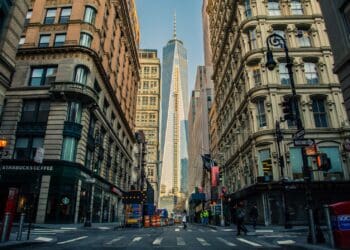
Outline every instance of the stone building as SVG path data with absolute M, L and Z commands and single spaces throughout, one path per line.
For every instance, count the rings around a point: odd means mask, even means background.
M 350 119 L 350 74 L 349 76 L 350 68 L 350 2 L 346 0 L 335 1 L 319 0 L 327 29 L 329 31 L 329 36 L 334 56 L 335 61 L 333 71 L 338 75 L 343 93 L 346 108 L 348 116 L 348 119 Z
M 217 138 L 217 151 L 223 155 L 222 162 L 224 184 L 228 190 L 229 195 L 227 201 L 231 201 L 230 206 L 239 201 L 244 200 L 248 210 L 252 204 L 257 204 L 260 211 L 259 222 L 266 224 L 279 224 L 284 222 L 282 192 L 286 190 L 286 205 L 290 214 L 290 220 L 294 223 L 305 223 L 305 187 L 302 170 L 301 149 L 293 145 L 293 136 L 297 131 L 295 122 L 281 122 L 281 129 L 284 136 L 281 149 L 285 165 L 286 188 L 281 183 L 282 178 L 278 163 L 275 133 L 275 122 L 283 117 L 282 106 L 283 98 L 291 96 L 290 80 L 286 67 L 285 52 L 279 48 L 273 48 L 273 53 L 278 65 L 272 72 L 266 68 L 267 37 L 275 32 L 286 39 L 293 65 L 293 71 L 298 99 L 298 106 L 305 129 L 305 138 L 314 138 L 319 151 L 327 154 L 331 161 L 332 169 L 327 172 L 312 172 L 312 194 L 316 205 L 345 199 L 349 194 L 349 165 L 349 154 L 343 147 L 345 139 L 349 137 L 349 129 L 340 86 L 337 76 L 332 72 L 333 58 L 319 3 L 315 0 L 272 0 L 216 1 L 210 0 L 207 9 L 210 19 L 212 58 L 214 70 L 213 76 L 215 92 L 216 126 Z M 310 167 L 316 168 L 314 161 L 310 158 Z M 210 114 L 213 119 L 215 114 Z
M 132 152 L 135 141 L 133 130 L 136 107 L 137 86 L 139 79 L 138 45 L 135 40 L 132 25 L 138 24 L 131 22 L 126 0 L 60 1 L 34 0 L 28 12 L 16 60 L 16 67 L 11 86 L 6 95 L 7 103 L 4 109 L 0 134 L 9 140 L 9 156 L 3 161 L 1 185 L 8 187 L 16 186 L 19 190 L 19 202 L 17 211 L 26 210 L 37 223 L 79 223 L 90 219 L 94 222 L 122 221 L 123 216 L 122 193 L 131 189 Z
M 160 170 L 159 140 L 160 112 L 160 95 L 161 83 L 160 74 L 161 76 L 160 60 L 157 55 L 157 50 L 143 49 L 139 51 L 139 59 L 141 68 L 140 73 L 141 81 L 139 81 L 136 114 L 136 130 L 141 130 L 145 133 L 146 147 L 145 171 L 147 179 L 153 188 L 154 192 L 154 200 L 155 204 L 158 204 L 159 196 Z

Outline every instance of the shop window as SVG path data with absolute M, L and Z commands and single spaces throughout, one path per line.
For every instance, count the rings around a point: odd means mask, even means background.
M 280 16 L 281 14 L 280 6 L 279 4 L 279 0 L 268 0 L 268 14 L 271 16 Z
M 263 99 L 259 99 L 256 104 L 257 108 L 257 116 L 258 126 L 261 128 L 263 128 L 267 126 L 266 118 L 265 107 L 265 100 Z
M 29 23 L 32 16 L 33 11 L 32 10 L 28 10 L 26 14 L 25 22 L 24 24 L 26 27 Z
M 46 14 L 44 21 L 44 24 L 53 24 L 55 20 L 56 14 L 56 9 L 47 9 Z
M 92 43 L 92 39 L 93 39 L 91 35 L 87 33 L 83 32 L 82 31 L 80 38 L 80 45 L 86 47 L 90 48 Z
M 325 99 L 318 98 L 314 98 L 312 101 L 312 108 L 315 124 L 315 125 L 317 128 L 328 127 L 328 122 L 326 110 L 325 105 Z
M 292 15 L 303 15 L 303 10 L 302 5 L 300 0 L 292 0 L 291 3 L 291 11 Z
M 75 161 L 77 145 L 77 139 L 72 137 L 65 137 L 63 141 L 63 145 L 61 157 L 61 160 L 72 161 L 72 162 Z
M 40 35 L 38 47 L 40 48 L 44 48 L 49 46 L 50 39 L 50 35 L 48 34 L 44 35 Z
M 33 160 L 35 156 L 37 148 L 43 148 L 44 141 L 44 137 L 39 137 L 29 136 L 27 137 L 17 137 L 15 145 L 14 154 L 14 159 L 21 160 Z
M 251 7 L 250 0 L 246 0 L 244 1 L 245 9 L 245 16 L 248 18 L 252 16 L 252 12 Z
M 280 83 L 283 85 L 290 85 L 290 79 L 287 67 L 286 68 L 287 64 L 288 63 L 279 63 L 279 69 Z
M 82 110 L 82 106 L 80 102 L 77 102 L 73 101 L 69 103 L 68 108 L 67 121 L 69 122 L 80 123 L 81 121 Z
M 86 66 L 80 65 L 75 68 L 74 81 L 74 82 L 79 83 L 85 85 L 87 84 L 87 79 L 89 72 L 88 68 Z
M 32 68 L 31 75 L 29 81 L 29 86 L 33 86 L 35 87 L 39 86 L 48 85 L 54 82 L 55 82 L 57 70 L 57 66 L 41 66 L 43 67 L 38 67 Z
M 59 47 L 64 45 L 66 37 L 66 36 L 65 32 L 64 34 L 56 34 L 55 37 L 54 43 L 54 47 Z
M 96 9 L 90 6 L 86 6 L 85 11 L 84 18 L 84 22 L 90 23 L 91 24 L 95 24 L 96 14 L 97 13 Z
M 47 122 L 50 108 L 50 102 L 47 100 L 25 100 L 23 103 L 23 107 L 21 119 L 21 122 Z
M 304 69 L 305 77 L 308 85 L 309 84 L 318 84 L 319 82 L 318 74 L 317 69 L 317 67 L 315 63 L 305 62 L 304 65 Z
M 66 8 L 62 8 L 61 11 L 60 16 L 59 23 L 63 24 L 68 23 L 71 15 L 71 9 L 72 11 L 71 7 L 64 7 Z

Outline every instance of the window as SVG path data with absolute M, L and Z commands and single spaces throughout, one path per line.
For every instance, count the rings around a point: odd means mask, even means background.
M 145 74 L 149 74 L 150 72 L 150 68 L 148 67 L 144 67 L 143 73 Z
M 86 152 L 85 167 L 91 170 L 92 170 L 92 160 L 94 152 L 94 151 L 87 149 Z
M 77 66 L 75 70 L 74 81 L 74 82 L 79 83 L 85 85 L 87 84 L 87 78 L 89 71 L 87 67 L 82 65 L 78 66 Z
M 148 105 L 148 97 L 142 97 L 142 105 Z
M 23 107 L 22 111 L 21 122 L 47 122 L 50 108 L 50 102 L 47 100 L 25 100 L 23 103 Z
M 151 70 L 151 74 L 156 74 L 158 72 L 157 67 L 152 67 Z
M 259 159 L 258 164 L 259 170 L 259 174 L 260 176 L 264 176 L 264 180 L 267 181 L 271 181 L 273 180 L 272 163 L 270 152 L 270 150 L 269 149 L 266 149 L 258 151 Z
M 265 108 L 264 103 L 264 99 L 259 99 L 257 102 L 257 116 L 258 124 L 260 128 L 265 127 L 267 126 L 266 119 Z
M 300 47 L 311 47 L 311 43 L 310 36 L 307 30 L 300 30 L 299 28 L 297 35 L 298 39 L 298 43 Z
M 340 178 L 338 179 L 342 179 L 343 175 L 342 159 L 339 148 L 336 146 L 331 146 L 327 147 L 319 147 L 320 152 L 325 153 L 326 153 L 328 158 L 330 159 L 332 168 L 331 168 L 327 174 L 338 173 Z
M 259 67 L 257 66 L 255 67 L 254 67 L 252 71 L 253 75 L 254 82 L 255 86 L 260 86 L 262 83 L 261 76 L 261 72 Z
M 96 123 L 96 121 L 95 117 L 91 114 L 90 115 L 90 120 L 89 125 L 88 136 L 92 137 L 94 136 L 94 132 Z
M 249 35 L 248 33 L 250 48 L 252 50 L 257 48 L 256 34 L 256 30 L 254 29 L 250 30 L 249 31 Z
M 95 22 L 96 14 L 97 10 L 90 6 L 88 6 L 85 8 L 84 21 L 84 22 L 91 23 L 89 24 L 94 24 Z
M 245 16 L 247 17 L 251 17 L 252 15 L 251 7 L 250 2 L 250 0 L 246 0 L 244 1 L 245 9 Z
M 283 29 L 276 29 L 272 32 L 275 34 L 279 35 L 285 39 L 286 41 L 286 37 L 285 32 Z
M 65 137 L 63 141 L 63 146 L 61 156 L 61 160 L 71 161 L 75 161 L 76 152 L 77 148 L 77 139 L 72 137 Z
M 288 63 L 280 63 L 279 65 L 279 69 L 280 83 L 283 85 L 290 85 L 290 79 L 287 67 L 286 68 L 287 64 Z
M 59 23 L 63 24 L 68 23 L 70 18 L 71 12 L 71 7 L 65 7 L 67 8 L 62 8 L 61 11 Z
M 308 84 L 318 84 L 319 82 L 317 70 L 317 67 L 315 63 L 304 62 L 304 70 L 307 83 Z
M 315 124 L 315 125 L 317 128 L 322 127 L 328 127 L 327 116 L 325 108 L 325 104 L 324 99 L 316 98 L 312 100 L 312 107 Z
M 76 123 L 80 123 L 81 121 L 82 110 L 82 106 L 80 102 L 77 102 L 73 101 L 69 103 L 68 108 L 67 121 Z
M 57 71 L 57 67 L 55 66 L 46 66 L 42 67 L 37 67 L 32 69 L 31 76 L 29 82 L 29 86 L 39 86 L 48 85 L 55 81 Z
M 292 168 L 293 179 L 296 180 L 300 179 L 303 180 L 303 173 L 302 169 L 303 163 L 302 159 L 301 148 L 299 147 L 290 147 L 289 149 L 290 155 L 290 159 L 289 159 L 291 170 Z
M 143 88 L 144 89 L 149 89 L 149 81 L 144 81 Z
M 37 148 L 43 148 L 44 141 L 44 137 L 35 137 L 30 136 L 26 137 L 17 137 L 14 152 L 14 159 L 21 160 L 33 160 L 35 156 Z
M 64 45 L 66 37 L 66 34 L 56 34 L 55 36 L 54 47 L 59 47 Z
M 296 120 L 292 119 L 294 120 L 287 120 L 287 123 L 289 128 L 293 128 L 297 127 L 297 123 Z M 300 112 L 300 109 L 299 102 L 297 99 L 297 107 L 299 112 L 300 118 L 301 119 L 302 112 Z M 295 105 L 291 105 L 291 110 L 293 114 L 297 114 L 296 113 L 294 106 Z
M 25 42 L 25 38 L 26 37 L 22 36 L 19 41 L 19 45 L 23 45 Z
M 33 14 L 32 10 L 28 10 L 28 12 L 27 12 L 24 25 L 28 25 L 28 23 L 29 23 L 32 16 L 32 12 Z
M 41 48 L 50 46 L 49 45 L 50 39 L 50 35 L 40 35 L 39 43 L 39 47 Z
M 150 105 L 155 106 L 156 104 L 156 97 L 150 97 Z
M 292 15 L 303 15 L 303 10 L 302 5 L 300 0 L 292 0 L 291 3 L 291 11 Z
M 44 24 L 53 24 L 55 20 L 56 13 L 56 9 L 47 9 L 46 14 L 44 21 Z
M 281 14 L 279 3 L 279 0 L 268 0 L 268 14 L 271 16 L 280 16 Z
M 90 49 L 92 41 L 92 36 L 90 34 L 86 33 L 82 32 L 84 33 L 81 33 L 80 40 L 80 45 L 82 46 L 89 47 Z

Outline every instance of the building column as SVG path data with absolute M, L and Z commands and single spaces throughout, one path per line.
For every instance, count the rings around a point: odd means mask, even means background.
M 93 209 L 94 193 L 95 185 L 92 184 L 91 187 L 90 202 L 89 207 L 90 211 L 89 209 L 90 213 L 90 222 L 92 222 L 93 213 L 94 213 Z
M 105 191 L 103 190 L 102 189 L 101 201 L 100 210 L 101 208 L 100 212 L 101 210 L 100 215 L 99 222 L 102 223 L 103 216 L 104 210 L 103 211 L 104 199 L 104 195 Z
M 79 178 L 78 182 L 76 194 L 76 204 L 75 208 L 74 223 L 77 224 L 78 222 L 79 208 L 80 204 L 80 200 L 81 186 L 82 182 Z
M 109 199 L 108 214 L 108 222 L 111 222 L 111 216 L 112 206 L 113 200 L 111 196 Z
M 41 179 L 40 193 L 39 196 L 38 205 L 37 210 L 35 223 L 45 223 L 46 211 L 47 206 L 48 196 L 49 189 L 51 176 L 47 175 L 43 175 Z

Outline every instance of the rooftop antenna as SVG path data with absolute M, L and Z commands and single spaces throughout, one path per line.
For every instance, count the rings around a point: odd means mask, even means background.
M 175 40 L 176 38 L 176 12 L 174 12 L 174 25 L 173 36 Z

